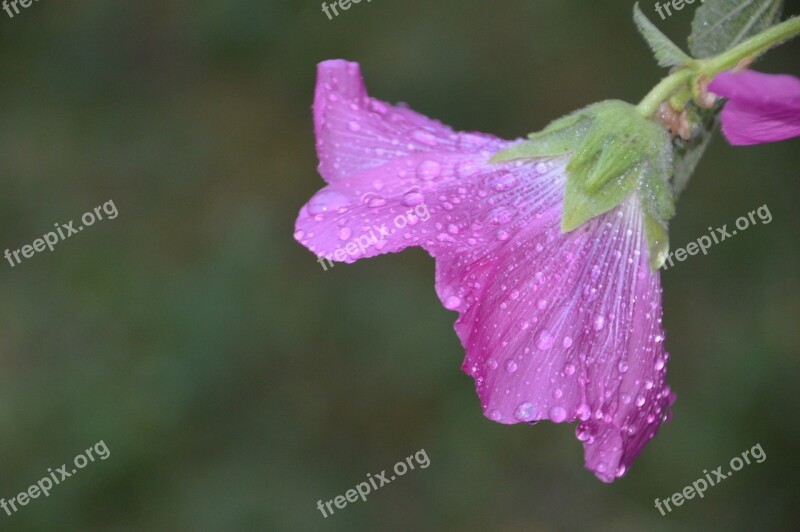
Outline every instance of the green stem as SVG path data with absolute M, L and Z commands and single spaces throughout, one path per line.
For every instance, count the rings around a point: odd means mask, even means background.
M 731 49 L 715 57 L 702 61 L 700 71 L 702 75 L 710 78 L 723 71 L 734 67 L 744 59 L 754 57 L 783 42 L 800 34 L 800 17 L 794 17 L 767 29 L 761 33 L 754 36 Z
M 692 70 L 682 69 L 661 80 L 645 97 L 637 106 L 639 113 L 648 118 L 652 116 L 657 110 L 661 103 L 668 99 L 672 94 L 688 82 L 694 73 Z
M 750 38 L 731 49 L 717 56 L 700 61 L 694 61 L 663 79 L 653 88 L 637 106 L 638 112 L 648 118 L 654 115 L 660 105 L 680 89 L 685 86 L 691 89 L 691 83 L 698 77 L 712 78 L 722 71 L 731 69 L 745 59 L 754 57 L 783 42 L 800 34 L 800 17 L 794 17 L 769 28 L 763 32 Z

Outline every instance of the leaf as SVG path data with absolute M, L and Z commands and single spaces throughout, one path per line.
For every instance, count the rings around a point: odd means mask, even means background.
M 659 65 L 663 67 L 672 67 L 685 65 L 693 60 L 656 27 L 642 12 L 637 1 L 634 7 L 634 21 L 640 34 L 644 37 L 653 53 Z
M 784 0 L 705 0 L 704 4 L 697 8 L 689 41 L 689 49 L 693 56 L 700 59 L 720 54 L 726 51 L 752 36 L 772 26 L 780 17 Z

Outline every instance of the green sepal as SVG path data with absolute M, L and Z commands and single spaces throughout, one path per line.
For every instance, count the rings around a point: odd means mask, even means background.
M 668 250 L 667 221 L 674 213 L 674 198 L 669 183 L 672 172 L 672 147 L 670 135 L 658 124 L 640 114 L 635 106 L 621 101 L 611 100 L 592 105 L 553 122 L 541 132 L 530 135 L 530 140 L 521 142 L 494 155 L 491 162 L 501 162 L 529 158 L 569 158 L 561 227 L 563 232 L 572 231 L 593 218 L 612 210 L 633 193 L 637 194 L 646 218 L 645 224 L 653 268 L 659 267 L 666 256 L 663 250 Z
M 637 1 L 634 7 L 634 21 L 640 34 L 644 37 L 652 51 L 659 65 L 663 67 L 672 67 L 683 66 L 693 62 L 692 58 L 684 52 L 655 26 L 642 12 Z
M 648 244 L 648 251 L 649 263 L 652 270 L 658 270 L 664 265 L 669 253 L 669 240 L 667 227 L 665 222 L 660 221 L 649 214 L 645 213 L 644 218 L 645 231 Z

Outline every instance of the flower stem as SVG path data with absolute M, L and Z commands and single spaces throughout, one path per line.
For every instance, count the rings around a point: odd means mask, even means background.
M 783 42 L 800 34 L 800 17 L 794 17 L 783 22 L 773 26 L 761 33 L 754 36 L 725 52 L 717 56 L 702 60 L 693 61 L 665 78 L 654 87 L 637 106 L 638 111 L 644 116 L 649 118 L 654 115 L 660 105 L 680 89 L 701 77 L 709 79 L 715 76 L 722 71 L 731 69 L 745 59 L 752 58 Z
M 800 34 L 800 17 L 794 17 L 767 29 L 767 30 L 754 36 L 731 49 L 715 57 L 710 58 L 701 62 L 700 73 L 707 77 L 712 77 L 721 72 L 734 67 L 742 60 L 756 56 L 779 44 Z
M 674 92 L 687 83 L 694 73 L 691 69 L 682 69 L 664 78 L 654 87 L 637 106 L 637 110 L 645 117 L 651 117 L 657 110 L 661 103 L 668 99 Z

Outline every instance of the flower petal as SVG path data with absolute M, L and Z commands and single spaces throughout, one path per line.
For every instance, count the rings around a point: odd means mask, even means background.
M 726 72 L 717 76 L 709 86 L 709 90 L 728 99 L 722 112 L 722 130 L 729 142 L 734 145 L 748 145 L 778 141 L 800 136 L 800 79 L 787 75 L 771 75 L 750 71 L 737 72 Z
M 468 353 L 462 369 L 474 378 L 486 417 L 501 423 L 548 421 L 560 422 L 581 421 L 575 435 L 584 443 L 587 467 L 606 483 L 621 475 L 657 430 L 674 398 L 665 382 L 664 334 L 661 324 L 661 290 L 658 272 L 650 271 L 641 210 L 633 196 L 621 206 L 571 233 L 560 234 L 558 212 L 548 214 L 548 226 L 520 233 L 489 258 L 475 258 L 467 254 L 444 256 L 437 261 L 437 289 L 441 299 L 456 297 L 461 302 L 456 330 Z
M 330 60 L 318 64 L 318 76 L 314 102 L 314 121 L 320 174 L 330 183 L 351 178 L 392 160 L 423 152 L 466 152 L 473 151 L 490 141 L 498 140 L 491 136 L 475 133 L 455 133 L 451 128 L 402 106 L 393 106 L 368 96 L 358 63 L 341 60 Z

